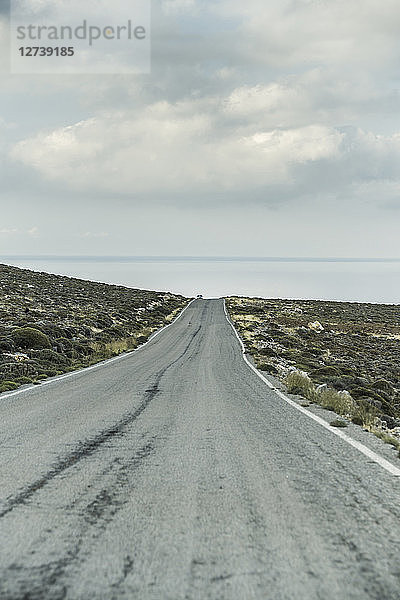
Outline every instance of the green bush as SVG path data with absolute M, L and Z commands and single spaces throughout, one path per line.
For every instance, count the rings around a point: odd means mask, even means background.
M 13 381 L 2 381 L 0 385 L 0 392 L 12 391 L 18 388 L 19 386 L 19 384 Z
M 21 376 L 16 378 L 16 383 L 17 381 L 20 385 L 32 383 L 32 378 L 24 376 Z
M 340 370 L 342 374 L 347 375 L 345 376 L 355 377 L 357 374 L 353 368 L 340 364 Z
M 377 410 L 366 401 L 361 399 L 357 402 L 357 406 L 354 411 L 352 419 L 353 423 L 360 422 L 365 427 L 369 428 L 373 426 L 375 419 L 377 415 Z
M 312 371 L 311 375 L 314 377 L 318 378 L 320 376 L 332 376 L 332 377 L 340 375 L 341 373 L 340 369 L 334 366 L 326 365 L 321 367 L 320 367 Z
M 70 364 L 70 360 L 64 355 L 47 348 L 48 349 L 43 349 L 37 350 L 30 355 L 42 364 L 46 366 L 48 365 L 55 366 L 64 366 Z
M 302 371 L 311 371 L 316 368 L 318 364 L 316 361 L 308 360 L 303 356 L 301 359 L 296 360 L 296 368 Z
M 13 346 L 12 339 L 10 338 L 3 338 L 1 339 L 0 340 L 0 351 L 5 352 L 12 352 L 13 350 Z
M 391 383 L 384 379 L 378 379 L 372 383 L 372 387 L 377 390 L 382 391 L 390 396 L 394 393 L 394 389 Z
M 35 349 L 50 348 L 50 343 L 49 338 L 44 333 L 37 329 L 29 327 L 15 329 L 12 335 L 15 343 L 19 348 L 24 349 Z
M 276 351 L 271 348 L 267 347 L 266 347 L 258 350 L 258 354 L 265 356 L 275 356 L 277 355 Z
M 373 430 L 374 435 L 380 439 L 384 441 L 384 443 L 392 445 L 395 448 L 400 451 L 400 441 L 396 438 L 381 431 L 375 430 Z
M 278 370 L 273 364 L 262 362 L 257 361 L 257 367 L 259 370 L 267 372 L 271 374 L 278 374 L 279 372 Z
M 350 392 L 353 397 L 358 400 L 361 400 L 369 398 L 373 400 L 379 401 L 386 410 L 390 410 L 390 403 L 388 406 L 388 401 L 381 395 L 386 393 L 385 392 L 379 393 L 375 390 L 371 388 L 361 387 L 350 388 Z
M 355 399 L 368 397 L 372 397 L 373 391 L 370 389 L 365 387 L 357 386 L 353 388 L 351 388 L 351 393 L 352 395 Z
M 342 420 L 336 419 L 330 422 L 330 424 L 331 426 L 341 428 L 347 427 L 347 423 L 344 421 Z
M 52 368 L 47 368 L 49 369 L 45 369 L 45 373 L 47 377 L 53 377 L 57 375 L 58 373 L 58 371 L 56 369 Z
M 261 371 L 266 371 L 264 372 L 274 374 L 279 373 L 278 369 L 273 364 L 260 361 L 256 359 L 257 368 Z

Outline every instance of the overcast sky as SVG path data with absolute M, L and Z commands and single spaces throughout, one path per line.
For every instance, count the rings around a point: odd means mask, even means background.
M 10 75 L 7 71 L 8 27 L 4 2 L 1 25 L 0 150 L 1 203 L 0 224 L 0 254 L 222 255 L 399 257 L 400 193 L 400 3 L 392 0 L 153 0 L 152 67 L 150 75 Z

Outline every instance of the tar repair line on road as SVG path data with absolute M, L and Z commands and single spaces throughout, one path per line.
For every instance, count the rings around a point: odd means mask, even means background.
M 282 399 L 294 408 L 319 424 L 329 431 L 343 440 L 394 476 L 400 477 L 400 469 L 376 453 L 360 442 L 351 438 L 343 432 L 332 426 L 323 419 L 307 410 L 288 397 L 275 387 L 267 378 L 263 376 L 261 372 L 253 366 L 247 358 L 244 344 L 230 318 L 226 309 L 225 298 L 224 300 L 224 310 L 226 318 L 233 330 L 241 346 L 243 359 L 253 372 L 272 390 Z

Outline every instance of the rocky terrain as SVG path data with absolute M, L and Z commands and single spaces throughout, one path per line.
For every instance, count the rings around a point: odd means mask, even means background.
M 309 401 L 318 401 L 318 397 L 329 399 L 329 404 L 335 406 L 336 400 L 343 408 L 337 410 L 359 424 L 392 430 L 396 435 L 400 430 L 400 305 L 395 305 L 324 301 L 268 299 L 231 297 L 227 301 L 227 308 L 246 346 L 247 351 L 253 356 L 258 368 L 276 376 L 289 383 L 290 391 L 303 393 Z
M 87 281 L 61 276 L 35 272 L 0 264 L 0 392 L 13 390 L 21 385 L 31 383 L 39 384 L 43 379 L 86 366 L 134 348 L 145 341 L 152 332 L 169 322 L 187 304 L 188 299 L 175 294 L 135 289 Z

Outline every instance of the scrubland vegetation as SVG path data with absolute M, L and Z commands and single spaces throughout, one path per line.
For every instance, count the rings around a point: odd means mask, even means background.
M 43 379 L 87 366 L 135 348 L 148 339 L 150 334 L 170 321 L 187 304 L 188 299 L 174 294 L 135 289 L 31 271 L 0 264 L 0 392 L 13 390 L 21 385 L 31 383 L 39 384 Z
M 247 352 L 252 355 L 258 368 L 280 378 L 286 385 L 288 392 L 301 395 L 309 403 L 316 403 L 372 431 L 387 442 L 400 449 L 400 306 L 362 303 L 248 298 L 230 297 L 226 302 L 229 313 L 245 344 Z

